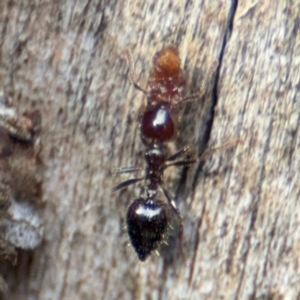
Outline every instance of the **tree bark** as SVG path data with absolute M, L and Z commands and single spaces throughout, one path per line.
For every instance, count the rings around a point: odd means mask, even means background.
M 300 10 L 298 1 L 180 1 L 78 1 L 15 1 L 2 0 L 0 5 L 1 81 L 6 94 L 10 95 L 22 110 L 32 108 L 40 110 L 42 119 L 41 154 L 42 199 L 44 204 L 44 243 L 32 252 L 21 253 L 17 267 L 8 269 L 2 274 L 9 287 L 1 299 L 202 299 L 300 299 L 299 237 L 300 208 L 299 199 L 300 140 L 299 135 L 300 105 L 296 95 L 299 90 Z M 200 154 L 206 146 L 224 145 L 227 141 L 239 141 L 230 148 L 225 147 L 189 169 L 173 169 L 166 173 L 166 186 L 176 197 L 184 222 L 184 249 L 187 259 L 187 267 L 175 249 L 164 248 L 160 256 L 153 255 L 144 263 L 140 263 L 131 246 L 127 248 L 128 238 L 124 225 L 127 207 L 139 194 L 139 184 L 111 195 L 110 189 L 127 177 L 111 175 L 112 169 L 124 166 L 144 166 L 143 154 L 144 148 L 139 137 L 138 115 L 144 96 L 129 83 L 128 67 L 121 54 L 125 48 L 131 49 L 139 81 L 146 84 L 153 54 L 167 44 L 177 44 L 189 79 L 190 94 L 197 92 L 201 79 L 206 79 L 209 87 L 205 99 L 189 104 L 183 115 L 180 136 L 173 146 L 178 149 L 186 145 L 194 145 Z M 219 68 L 212 78 L 205 78 L 206 74 L 215 61 L 219 61 Z

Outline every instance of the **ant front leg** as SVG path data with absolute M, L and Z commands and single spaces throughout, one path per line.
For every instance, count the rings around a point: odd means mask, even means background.
M 194 101 L 203 97 L 206 91 L 208 84 L 209 80 L 215 72 L 217 69 L 219 65 L 219 62 L 215 60 L 206 73 L 204 78 L 201 82 L 200 85 L 200 89 L 198 93 L 187 96 L 182 99 L 182 103 L 185 103 Z
M 141 91 L 142 92 L 147 96 L 148 94 L 147 90 L 140 85 L 136 79 L 134 71 L 134 67 L 130 51 L 128 50 L 130 49 L 125 49 L 122 53 L 129 67 L 129 79 L 131 83 L 136 89 Z
M 164 195 L 165 195 L 171 207 L 177 218 L 179 223 L 178 238 L 179 238 L 180 252 L 182 256 L 184 263 L 187 264 L 186 262 L 186 258 L 183 249 L 183 220 L 179 210 L 178 209 L 176 205 L 175 201 L 173 197 L 167 190 L 163 188 Z

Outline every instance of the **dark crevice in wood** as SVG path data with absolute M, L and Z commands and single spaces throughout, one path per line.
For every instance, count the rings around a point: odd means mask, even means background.
M 216 70 L 213 85 L 212 87 L 211 108 L 209 112 L 210 117 L 207 122 L 205 127 L 205 131 L 203 135 L 202 140 L 198 144 L 198 156 L 202 155 L 207 147 L 212 129 L 214 118 L 214 113 L 218 100 L 218 88 L 220 76 L 220 71 L 225 51 L 227 44 L 232 32 L 233 28 L 233 23 L 238 4 L 238 0 L 233 0 L 232 3 L 228 18 L 227 27 L 225 31 L 220 52 L 218 61 L 220 62 Z M 200 162 L 195 173 L 194 180 L 192 184 L 192 190 L 195 190 L 199 177 L 201 171 L 204 163 Z
M 237 9 L 238 4 L 238 0 L 233 0 L 229 13 L 228 20 L 226 27 L 218 60 L 219 60 L 219 64 L 214 76 L 212 84 L 212 89 L 207 90 L 212 93 L 211 100 L 211 105 L 208 111 L 210 117 L 205 125 L 205 130 L 203 135 L 201 139 L 198 144 L 198 156 L 200 157 L 204 152 L 207 147 L 212 129 L 214 117 L 214 113 L 218 100 L 218 87 L 219 83 L 220 71 L 226 47 L 229 39 L 230 39 L 233 28 L 234 17 Z M 182 199 L 182 195 L 184 195 L 184 190 L 186 186 L 186 182 L 188 174 L 189 167 L 185 167 L 182 171 L 180 181 L 179 181 L 175 199 L 179 202 L 178 199 Z M 197 167 L 193 180 L 191 189 L 192 193 L 195 191 L 199 180 L 199 176 L 201 176 L 203 166 L 205 162 L 200 162 Z M 198 229 L 195 240 L 196 240 L 195 246 L 194 253 L 191 264 L 193 265 L 196 257 L 197 249 L 199 242 L 200 237 L 198 237 L 201 226 L 201 217 L 200 219 Z M 193 276 L 193 267 L 192 265 L 190 272 L 189 283 L 191 283 Z M 204 209 L 205 211 L 205 204 Z
M 96 43 L 95 43 L 98 47 L 99 42 L 103 36 L 108 24 L 107 25 L 107 20 L 104 13 L 105 9 L 104 11 L 103 2 L 101 1 L 100 0 L 96 6 L 95 12 L 98 14 L 102 14 L 102 16 L 98 26 L 97 27 L 94 33 L 94 36 L 96 40 Z
M 214 114 L 215 108 L 218 102 L 218 88 L 220 76 L 220 71 L 222 64 L 227 44 L 231 36 L 233 30 L 234 18 L 237 8 L 238 4 L 238 0 L 233 0 L 232 3 L 228 18 L 227 27 L 225 31 L 219 56 L 219 65 L 216 71 L 212 88 L 211 105 L 209 113 L 210 117 L 207 122 L 204 134 L 201 141 L 199 141 L 198 155 L 201 156 L 205 150 L 209 141 L 214 119 Z M 189 280 L 189 285 L 191 284 L 193 276 L 193 269 L 197 252 L 197 248 L 199 247 L 200 238 L 199 234 L 202 222 L 202 218 L 201 217 L 198 224 L 197 233 L 195 239 L 195 243 L 194 256 L 191 262 Z M 197 183 L 203 167 L 204 162 L 200 162 L 195 173 L 194 180 L 192 184 L 192 191 L 196 190 Z M 182 173 L 186 176 L 185 172 Z M 204 206 L 204 212 L 205 210 L 205 204 Z
M 213 88 L 212 89 L 212 101 L 211 112 L 211 117 L 207 124 L 206 129 L 206 133 L 203 139 L 203 143 L 207 144 L 209 140 L 214 118 L 215 105 L 216 107 L 218 100 L 218 88 L 220 76 L 220 72 L 226 47 L 229 40 L 230 39 L 233 28 L 233 24 L 234 18 L 237 8 L 238 2 L 237 0 L 233 0 L 232 3 L 228 18 L 227 27 L 223 38 L 222 45 L 219 56 L 219 65 L 216 71 Z
M 234 234 L 229 246 L 228 251 L 228 255 L 226 259 L 225 268 L 225 272 L 228 274 L 230 274 L 232 270 L 232 265 L 234 260 L 234 256 L 237 254 L 237 250 L 239 243 L 238 230 L 239 229 L 235 228 L 235 234 Z
M 158 287 L 158 299 L 161 300 L 165 299 L 165 295 L 167 291 L 166 292 L 165 282 L 167 282 L 169 274 L 170 267 L 170 263 L 164 260 L 163 263 L 163 269 L 162 273 L 160 277 L 160 283 Z
M 266 256 L 265 257 L 265 261 L 263 265 L 263 274 L 266 278 L 268 274 L 268 265 L 270 264 L 270 260 L 269 257 L 271 257 L 272 243 L 273 243 L 276 230 L 277 226 L 277 222 L 279 217 L 279 213 L 277 213 L 277 215 L 272 225 L 272 226 L 271 230 L 269 234 L 270 238 L 268 243 Z
M 233 32 L 233 27 L 235 14 L 237 10 L 238 4 L 238 0 L 232 0 L 232 6 L 231 4 L 230 14 L 228 22 L 228 29 L 227 33 L 231 36 L 232 30 Z
M 206 203 L 204 203 L 202 210 L 201 215 L 198 222 L 197 226 L 197 230 L 195 234 L 194 244 L 193 255 L 191 261 L 189 265 L 189 269 L 188 286 L 191 286 L 192 280 L 193 280 L 194 270 L 196 264 L 196 260 L 201 238 L 200 229 L 202 225 L 203 218 L 205 214 L 206 210 Z

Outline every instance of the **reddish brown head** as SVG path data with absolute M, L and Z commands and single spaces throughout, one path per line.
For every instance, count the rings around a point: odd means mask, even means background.
M 153 70 L 151 76 L 153 76 L 156 80 L 159 79 L 168 78 L 166 77 L 182 76 L 181 63 L 178 49 L 173 46 L 167 46 L 160 51 L 156 53 L 153 59 Z
M 160 51 L 156 53 L 153 59 L 153 67 L 150 75 L 149 82 L 150 94 L 148 102 L 152 104 L 161 102 L 162 101 L 166 102 L 170 102 L 170 106 L 176 106 L 184 96 L 185 92 L 186 84 L 186 79 L 182 69 L 181 68 L 181 63 L 178 49 L 173 46 L 166 46 Z

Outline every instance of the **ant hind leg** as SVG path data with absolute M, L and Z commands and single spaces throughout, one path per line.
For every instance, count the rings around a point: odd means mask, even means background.
M 178 236 L 179 241 L 180 253 L 182 257 L 185 264 L 186 266 L 187 264 L 187 262 L 186 257 L 184 253 L 183 246 L 183 220 L 181 215 L 180 212 L 177 207 L 174 199 L 172 195 L 167 190 L 163 188 L 163 191 L 170 205 L 178 220 L 179 225 Z

